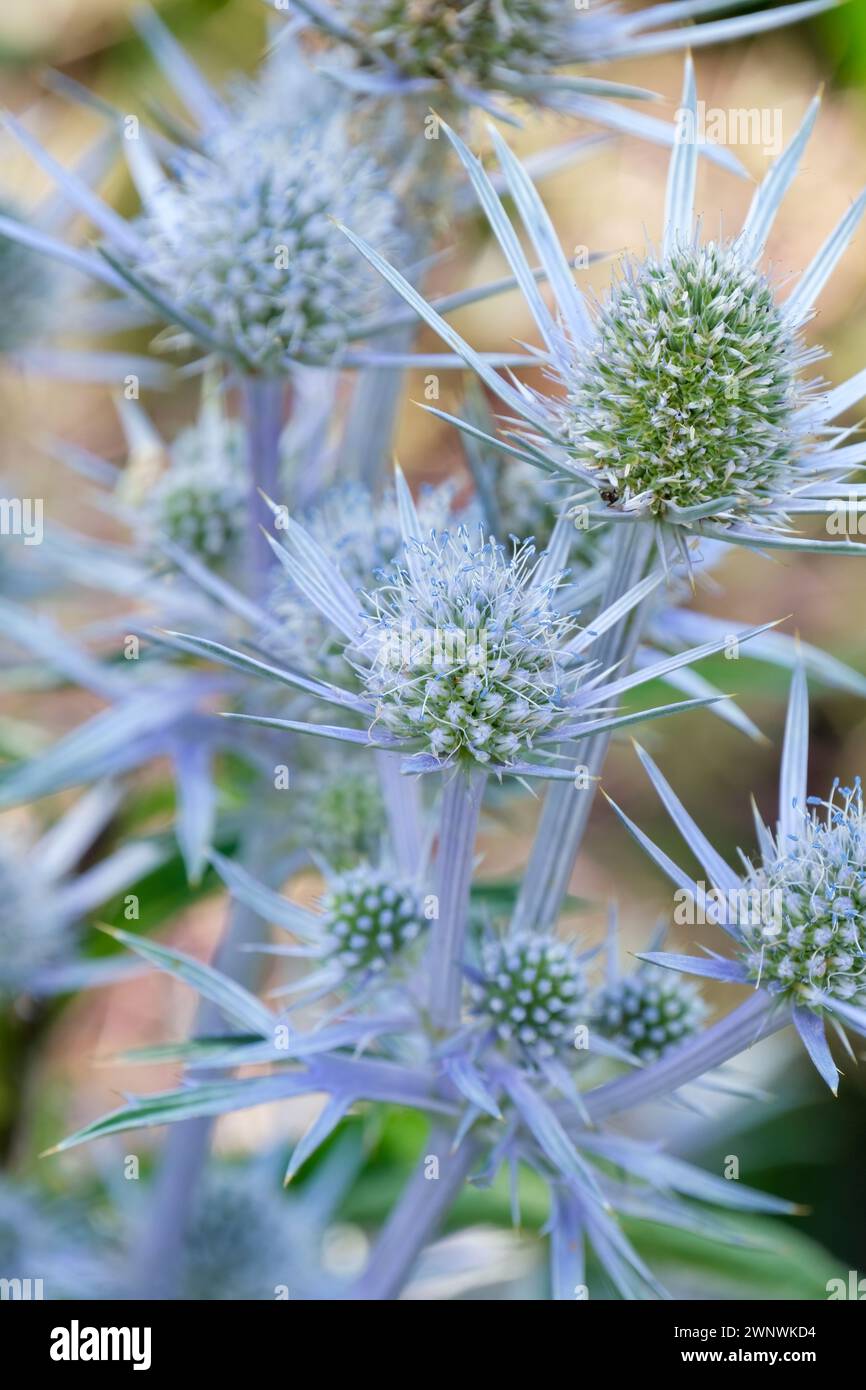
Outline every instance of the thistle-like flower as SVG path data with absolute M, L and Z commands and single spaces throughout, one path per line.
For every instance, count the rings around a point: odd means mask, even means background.
M 671 506 L 682 510 L 717 503 L 719 517 L 730 521 L 768 506 L 790 486 L 800 458 L 808 450 L 809 432 L 805 414 L 814 394 L 797 373 L 817 355 L 804 349 L 798 324 L 787 321 L 769 282 L 735 243 L 674 246 L 667 256 L 629 264 L 598 311 L 591 351 L 576 360 L 561 410 L 561 427 L 571 466 L 594 477 L 601 497 L 613 508 L 663 516 Z
M 533 747 L 535 739 L 563 717 L 565 710 L 561 690 L 568 663 L 563 653 L 574 624 L 556 611 L 555 594 L 559 576 L 546 580 L 538 573 L 542 563 L 531 543 L 513 543 L 511 553 L 492 538 L 461 528 L 456 534 L 432 532 L 429 541 L 413 546 L 406 558 L 410 569 L 401 567 L 370 599 L 376 613 L 359 642 L 359 650 L 373 654 L 364 682 L 375 705 L 375 721 L 400 740 L 418 740 L 426 752 L 438 760 L 465 759 L 505 766 Z
M 439 0 L 412 0 L 406 7 L 391 0 L 355 0 L 345 7 L 353 33 L 358 34 L 359 46 L 375 50 L 409 77 L 435 78 L 441 81 L 489 86 L 500 66 L 510 66 L 517 72 L 545 72 L 561 58 L 562 47 L 575 23 L 555 0 L 504 0 L 500 5 L 481 0 L 470 3 L 443 3 Z
M 279 112 L 253 87 L 243 87 L 224 103 L 210 88 L 158 20 L 143 20 L 149 40 L 201 126 L 196 147 L 172 148 L 164 164 L 143 129 L 124 151 L 143 207 L 140 216 L 127 222 L 97 196 L 76 172 L 63 169 L 19 124 L 10 121 L 10 129 L 54 180 L 70 203 L 96 226 L 103 239 L 99 255 L 85 254 L 42 235 L 36 249 L 67 263 L 150 311 L 151 321 L 169 325 L 181 346 L 191 343 L 249 372 L 279 377 L 297 361 L 329 362 L 344 346 L 359 320 L 382 308 L 382 288 L 347 249 L 331 219 L 341 216 L 368 226 L 399 255 L 398 209 L 383 170 L 353 137 L 350 99 L 325 100 L 334 87 L 312 76 L 297 53 L 288 71 L 310 99 L 282 105 Z M 0 232 L 28 245 L 33 239 L 11 219 L 0 217 Z
M 866 459 L 864 444 L 843 444 L 846 434 L 831 423 L 864 394 L 863 372 L 830 392 L 802 374 L 822 353 L 805 347 L 802 334 L 819 294 L 853 235 L 866 207 L 866 192 L 852 205 L 794 288 L 782 299 L 759 266 L 772 222 L 796 171 L 817 113 L 819 100 L 813 101 L 800 128 L 756 192 L 741 232 L 729 242 L 701 244 L 692 211 L 697 157 L 697 101 L 693 70 L 689 60 L 667 190 L 664 236 L 659 252 L 626 265 L 606 300 L 592 308 L 578 289 L 551 222 L 529 178 L 500 136 L 491 129 L 507 186 L 557 299 L 557 314 L 548 310 L 511 223 L 484 169 L 455 132 L 447 131 L 486 209 L 492 227 L 533 312 L 544 346 L 538 357 L 562 391 L 550 396 L 498 375 L 366 242 L 347 231 L 354 244 L 508 407 L 507 451 L 551 476 L 579 485 L 571 504 L 592 520 L 634 523 L 647 519 L 665 524 L 682 547 L 689 536 L 711 536 L 743 545 L 864 554 L 864 547 L 848 540 L 814 541 L 794 533 L 792 518 L 832 512 L 842 478 Z
M 352 145 L 346 113 L 338 109 L 327 123 L 307 122 L 290 131 L 248 129 L 245 122 L 210 141 L 206 153 L 185 155 L 174 178 L 158 184 L 134 233 L 139 248 L 127 268 L 146 294 L 149 285 L 177 311 L 181 325 L 201 325 L 207 340 L 251 370 L 278 374 L 291 359 L 328 360 L 345 344 L 349 327 L 373 310 L 380 299 L 375 282 L 363 273 L 330 219 L 347 215 L 375 228 L 383 240 L 395 246 L 396 206 L 372 157 Z
M 173 572 L 172 583 L 164 587 L 162 606 L 157 598 L 161 588 L 154 578 L 155 563 L 164 568 L 167 554 L 179 565 L 190 559 L 219 573 L 223 578 L 237 568 L 246 520 L 249 486 L 245 471 L 245 437 L 242 423 L 226 414 L 220 382 L 209 374 L 204 380 L 198 414 L 193 422 L 171 438 L 166 439 L 137 400 L 118 400 L 116 408 L 127 446 L 122 467 L 58 440 L 49 445 L 57 460 L 100 486 L 98 505 L 110 511 L 130 533 L 130 544 L 123 560 L 119 546 L 102 553 L 92 540 L 66 532 L 56 538 L 60 565 L 67 564 L 72 574 L 74 556 L 91 547 L 95 573 L 106 588 L 147 598 L 166 609 L 186 604 L 201 612 L 201 584 Z
M 152 543 L 158 546 L 167 542 L 215 568 L 228 567 L 236 557 L 245 532 L 245 512 L 247 488 L 243 465 L 243 430 L 235 421 L 222 420 L 219 432 L 194 426 L 182 432 L 171 446 L 168 467 L 146 495 L 143 511 L 145 528 Z
M 745 961 L 751 980 L 787 998 L 795 1007 L 802 1004 L 821 1010 L 823 996 L 866 1010 L 866 823 L 860 777 L 848 788 L 835 783 L 826 802 L 809 797 L 809 808 L 797 806 L 795 828 L 785 837 L 771 837 L 775 853 L 767 853 L 748 875 L 748 892 L 777 909 L 776 919 L 763 925 L 748 919 L 741 928 L 746 951 Z
M 742 854 L 743 870 L 736 874 L 712 847 L 647 754 L 639 749 L 639 756 L 672 819 L 711 879 L 711 892 L 694 882 L 651 842 L 617 806 L 617 813 L 638 841 L 673 880 L 693 911 L 724 928 L 733 939 L 737 958 L 729 961 L 709 952 L 707 958 L 648 952 L 641 959 L 672 969 L 727 982 L 748 983 L 765 992 L 777 1010 L 787 1010 L 816 1068 L 835 1092 L 837 1073 L 824 1030 L 828 1021 L 844 1043 L 843 1024 L 866 1036 L 866 824 L 859 778 L 850 789 L 835 784 L 827 802 L 807 797 L 808 699 L 802 668 L 793 677 L 780 774 L 779 823 L 773 834 L 754 809 L 760 855 L 756 863 Z
M 420 895 L 412 886 L 394 880 L 392 875 L 363 865 L 335 878 L 322 902 L 324 914 L 323 930 L 331 940 L 329 958 L 337 961 L 345 970 L 378 973 L 386 969 L 398 953 L 419 935 L 425 923 Z
M 671 127 L 603 98 L 641 99 L 651 94 L 641 89 L 591 76 L 558 73 L 557 69 L 578 64 L 590 65 L 728 40 L 795 22 L 825 8 L 829 0 L 809 0 L 772 10 L 681 28 L 664 28 L 672 20 L 704 19 L 725 5 L 719 0 L 678 0 L 675 14 L 666 6 L 651 6 L 625 15 L 609 4 L 573 8 L 553 0 L 335 0 L 296 0 L 296 8 L 344 49 L 355 52 L 355 66 L 328 70 L 353 91 L 390 98 L 435 96 L 477 106 L 512 120 L 495 102 L 497 94 L 585 118 L 647 138 L 671 142 Z
M 574 1029 L 586 1012 L 587 985 L 581 960 L 570 946 L 554 937 L 536 933 L 524 933 L 485 943 L 482 949 L 481 969 L 470 988 L 473 1012 L 490 1023 L 500 1041 L 512 1044 L 529 1057 L 549 1058 L 573 1045 Z
M 707 1008 L 696 986 L 658 967 L 645 964 L 634 971 L 604 986 L 592 1000 L 597 1025 L 604 1035 L 644 1062 L 654 1061 L 696 1034 L 706 1019 Z
M 610 679 L 583 657 L 596 639 L 657 589 L 661 573 L 642 579 L 580 631 L 574 615 L 560 613 L 555 600 L 573 528 L 562 523 L 549 550 L 538 557 L 532 545 L 514 540 L 509 551 L 478 528 L 445 533 L 431 531 L 427 538 L 403 475 L 397 471 L 397 495 L 402 537 L 402 557 L 374 591 L 358 596 L 329 555 L 294 519 L 283 526 L 284 544 L 270 543 L 294 585 L 342 637 L 344 663 L 355 679 L 337 684 L 265 663 L 211 641 L 184 634 L 168 634 L 173 645 L 287 685 L 341 708 L 368 728 L 310 723 L 261 715 L 232 715 L 259 723 L 407 754 L 403 770 L 429 772 L 457 767 L 572 781 L 575 769 L 556 765 L 555 744 L 718 699 L 715 694 L 634 714 L 609 713 L 610 701 L 653 678 L 661 678 L 725 646 L 725 637 Z
M 418 886 L 388 869 L 364 864 L 336 873 L 326 868 L 326 888 L 316 913 L 264 889 L 241 866 L 213 852 L 212 861 L 234 896 L 305 943 L 300 946 L 261 948 L 267 952 L 317 961 L 319 969 L 275 992 L 317 998 L 336 989 L 365 987 L 392 969 L 428 924 Z

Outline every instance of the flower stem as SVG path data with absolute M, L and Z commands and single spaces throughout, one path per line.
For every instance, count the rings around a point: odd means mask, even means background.
M 261 532 L 262 526 L 270 533 L 273 519 L 270 511 L 259 492 L 280 503 L 280 440 L 284 422 L 283 400 L 285 387 L 284 379 L 249 375 L 242 380 L 242 407 L 246 430 L 246 462 L 248 487 L 246 576 L 250 592 L 259 597 L 266 588 L 272 558 L 267 542 Z
M 513 929 L 541 930 L 554 925 L 568 891 L 570 878 L 587 825 L 594 798 L 594 790 L 605 759 L 611 735 L 605 731 L 572 746 L 572 751 L 589 778 L 581 789 L 567 782 L 556 783 L 547 790 L 527 868 L 514 911 Z M 616 548 L 602 603 L 602 609 L 615 601 L 648 574 L 652 562 L 654 541 L 652 525 L 637 524 L 627 528 L 623 543 Z M 605 632 L 591 651 L 601 670 L 616 667 L 618 676 L 628 674 L 652 600 L 645 600 L 628 618 Z
M 167 1136 L 145 1224 L 134 1252 L 134 1293 L 142 1299 L 170 1299 L 179 1297 L 185 1232 L 197 1188 L 208 1159 L 214 1120 L 209 1117 L 182 1122 L 172 1126 Z M 241 983 L 254 988 L 259 958 L 241 948 L 261 940 L 262 924 L 256 914 L 241 904 L 233 903 L 216 965 Z M 224 1024 L 218 1010 L 212 1004 L 203 1004 L 198 1011 L 193 1036 L 224 1032 Z
M 430 1131 L 425 1153 L 403 1191 L 383 1228 L 363 1274 L 349 1294 L 354 1300 L 383 1301 L 396 1299 L 411 1273 L 423 1249 L 431 1240 L 459 1194 L 480 1153 L 480 1143 L 467 1136 L 455 1154 L 451 1152 L 452 1132 L 447 1126 L 437 1126 Z M 432 1156 L 438 1159 L 438 1176 L 431 1176 L 429 1160 Z
M 424 842 L 418 779 L 403 775 L 399 768 L 403 755 L 383 750 L 376 750 L 376 757 L 383 800 L 385 807 L 392 846 L 398 870 L 403 874 L 412 877 L 418 874 L 424 851 Z
M 460 769 L 446 782 L 442 795 L 436 869 L 436 889 L 438 901 L 438 919 L 434 925 L 428 961 L 430 1015 L 435 1026 L 444 1030 L 454 1029 L 460 1021 L 464 945 L 469 913 L 470 888 L 477 828 L 487 775 L 481 769 L 465 774 Z
M 341 451 L 341 470 L 346 477 L 359 478 L 374 496 L 378 493 L 389 470 L 397 415 L 403 394 L 405 373 L 392 367 L 371 367 L 358 372 L 347 420 L 344 445 Z M 385 336 L 378 344 L 381 351 L 398 353 L 411 351 L 416 329 L 399 329 Z

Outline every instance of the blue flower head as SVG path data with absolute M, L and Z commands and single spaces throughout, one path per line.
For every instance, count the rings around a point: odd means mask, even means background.
M 564 66 L 589 65 L 718 42 L 793 22 L 823 9 L 829 0 L 818 0 L 686 27 L 665 27 L 672 20 L 706 19 L 714 10 L 726 8 L 722 0 L 678 0 L 674 11 L 669 5 L 652 5 L 625 14 L 614 4 L 571 5 L 552 0 L 374 0 L 297 0 L 296 8 L 336 44 L 339 55 L 351 54 L 355 62 L 327 69 L 355 93 L 390 99 L 443 100 L 477 106 L 512 122 L 515 118 L 495 100 L 499 95 L 595 121 L 651 139 L 670 142 L 672 129 L 660 120 L 621 106 L 610 98 L 641 101 L 652 95 L 643 89 L 589 75 L 559 72 Z
M 794 827 L 787 836 L 773 838 L 774 853 L 766 853 L 749 875 L 749 886 L 774 908 L 761 922 L 749 921 L 742 927 L 749 978 L 789 998 L 795 1006 L 804 1004 L 822 1010 L 826 999 L 866 1008 L 866 833 L 862 786 L 858 777 L 853 787 L 834 786 L 827 801 L 810 798 L 811 809 L 797 807 Z
M 866 990 L 863 986 L 866 939 L 866 829 L 860 780 L 848 789 L 835 784 L 828 801 L 807 800 L 808 701 L 804 669 L 798 665 L 792 682 L 780 776 L 779 823 L 773 834 L 754 808 L 760 855 L 755 862 L 742 854 L 742 872 L 736 873 L 711 845 L 648 755 L 638 748 L 639 756 L 670 815 L 709 876 L 712 896 L 695 883 L 616 806 L 617 813 L 631 832 L 694 905 L 703 904 L 707 921 L 721 926 L 733 940 L 735 959 L 729 960 L 708 951 L 706 958 L 653 952 L 642 954 L 642 959 L 676 970 L 733 983 L 750 983 L 765 999 L 770 1009 L 791 1019 L 818 1071 L 835 1092 L 838 1076 L 825 1033 L 828 1024 L 847 1047 L 844 1026 L 866 1036 Z
M 482 949 L 482 968 L 470 989 L 473 1013 L 491 1024 L 498 1039 L 528 1058 L 550 1058 L 573 1047 L 574 1029 L 586 1012 L 587 984 L 582 964 L 572 947 L 554 937 L 536 933 L 524 933 L 485 943 Z
M 362 271 L 331 219 L 346 214 L 375 229 L 382 239 L 395 247 L 396 206 L 373 159 L 352 143 L 349 121 L 338 109 L 325 125 L 309 120 L 290 130 L 250 129 L 245 121 L 210 142 L 206 153 L 184 155 L 173 179 L 165 180 L 152 198 L 135 233 L 141 247 L 133 270 L 180 311 L 180 321 L 195 321 L 215 344 L 254 371 L 280 372 L 289 358 L 329 359 L 345 344 L 350 326 L 374 309 L 381 296 L 374 281 Z
M 707 1015 L 707 1007 L 694 984 L 658 967 L 644 964 L 632 972 L 605 985 L 592 1000 L 597 1027 L 608 1038 L 645 1063 L 654 1061 L 685 1042 L 699 1031 Z
M 866 208 L 866 193 L 861 194 L 828 237 L 794 288 L 781 297 L 760 266 L 778 208 L 797 170 L 817 115 L 818 97 L 812 102 L 797 133 L 756 190 L 741 232 L 729 242 L 702 242 L 694 209 L 698 148 L 694 70 L 687 61 L 682 102 L 683 127 L 670 161 L 662 242 L 658 252 L 627 264 L 605 300 L 593 307 L 579 289 L 551 221 L 525 169 L 493 126 L 489 131 L 523 227 L 556 297 L 555 311 L 550 310 L 509 216 L 487 172 L 456 132 L 446 127 L 535 320 L 542 345 L 537 351 L 538 364 L 561 389 L 558 393 L 535 389 L 497 373 L 368 243 L 345 229 L 362 254 L 466 362 L 508 409 L 504 449 L 515 458 L 577 488 L 570 499 L 588 521 L 665 523 L 683 556 L 688 538 L 705 535 L 748 546 L 863 554 L 864 547 L 848 540 L 814 541 L 796 534 L 794 517 L 830 511 L 827 490 L 866 458 L 863 443 L 841 447 L 845 436 L 832 422 L 862 396 L 862 374 L 828 393 L 803 373 L 822 353 L 804 346 L 802 333 L 819 295 L 850 242 Z M 453 422 L 493 447 L 497 441 L 468 422 Z
M 375 611 L 358 646 L 370 661 L 364 684 L 375 703 L 375 719 L 395 738 L 419 740 L 426 751 L 442 761 L 456 758 L 505 765 L 532 747 L 535 736 L 546 733 L 565 714 L 560 689 L 566 658 L 562 655 L 573 625 L 554 606 L 558 578 L 537 583 L 540 563 L 532 543 L 514 543 L 509 549 L 478 530 L 436 533 L 410 546 L 403 563 L 370 598 Z

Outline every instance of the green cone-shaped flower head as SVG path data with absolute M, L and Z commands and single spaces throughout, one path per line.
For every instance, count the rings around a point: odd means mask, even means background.
M 486 942 L 482 950 L 482 980 L 476 980 L 471 989 L 473 1012 L 489 1020 L 499 1039 L 544 1059 L 572 1046 L 575 1027 L 585 1012 L 587 986 L 582 966 L 572 947 L 552 936 L 535 933 L 522 933 L 494 942 Z
M 398 66 L 407 76 L 426 77 L 484 85 L 495 80 L 497 68 L 509 68 L 517 72 L 546 72 L 554 59 L 560 57 L 569 11 L 556 0 L 352 0 L 346 17 L 358 39 Z
M 361 866 L 334 879 L 323 901 L 324 914 L 323 929 L 332 942 L 332 956 L 346 972 L 381 972 L 391 964 L 395 956 L 418 936 L 426 924 L 420 895 L 414 887 L 381 869 Z
M 605 986 L 595 1000 L 596 1025 L 605 1036 L 618 1043 L 643 1061 L 653 1061 L 698 1032 L 706 1016 L 706 1006 L 696 985 L 668 970 L 647 964 L 628 975 Z
M 559 578 L 537 583 L 538 561 L 534 545 L 514 542 L 509 550 L 477 530 L 460 529 L 455 533 L 433 533 L 427 542 L 407 547 L 406 567 L 395 570 L 390 581 L 371 596 L 378 615 L 369 628 L 364 650 L 372 663 L 366 683 L 376 703 L 376 722 L 398 737 L 417 741 L 422 750 L 443 761 L 456 758 L 479 764 L 510 765 L 532 747 L 534 737 L 549 729 L 562 710 L 560 655 L 570 623 L 557 612 L 554 597 Z
M 736 243 L 679 246 L 666 256 L 628 264 L 597 311 L 595 336 L 588 351 L 577 358 L 560 418 L 572 463 L 595 476 L 604 500 L 619 507 L 663 513 L 669 504 L 684 508 L 732 499 L 718 514 L 759 508 L 786 491 L 807 436 L 797 409 L 809 396 L 798 374 L 806 358 L 797 326 L 786 319 L 764 274 L 739 253 Z
M 826 803 L 811 798 L 811 812 L 804 809 L 799 833 L 786 843 L 778 841 L 778 854 L 751 872 L 749 884 L 757 903 L 769 905 L 769 910 L 754 912 L 755 921 L 739 924 L 747 946 L 746 963 L 752 979 L 791 998 L 793 1003 L 821 1009 L 821 996 L 862 1007 L 866 1006 L 866 823 L 860 779 L 850 788 L 835 787 Z

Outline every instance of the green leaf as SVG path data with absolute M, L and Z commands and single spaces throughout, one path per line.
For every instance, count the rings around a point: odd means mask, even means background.
M 260 1047 L 262 1041 L 258 1033 L 202 1037 L 132 1049 L 109 1058 L 110 1064 L 149 1065 L 167 1063 L 188 1063 L 218 1061 L 248 1048 Z
M 228 977 L 182 952 L 155 943 L 145 938 L 131 934 L 116 928 L 103 928 L 113 937 L 159 968 L 187 984 L 220 1008 L 226 1016 L 264 1039 L 272 1035 L 275 1017 L 255 996 Z
M 846 1273 L 823 1247 L 791 1225 L 762 1216 L 725 1213 L 724 1225 L 749 1242 L 749 1247 L 724 1245 L 690 1232 L 650 1223 L 623 1220 L 623 1225 L 635 1245 L 674 1296 L 728 1299 L 827 1300 L 827 1280 Z
M 314 1088 L 314 1084 L 305 1073 L 282 1073 L 274 1076 L 250 1079 L 219 1081 L 131 1100 L 129 1104 L 97 1120 L 63 1140 L 40 1156 L 62 1152 L 86 1142 L 131 1130 L 201 1117 L 223 1114 L 303 1093 Z

